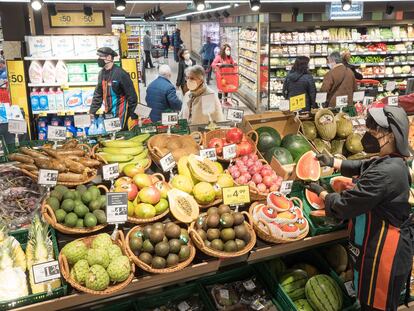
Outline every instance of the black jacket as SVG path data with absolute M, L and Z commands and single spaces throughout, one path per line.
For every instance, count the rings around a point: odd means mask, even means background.
M 303 110 L 308 110 L 308 111 L 312 108 L 316 108 L 315 100 L 316 98 L 316 90 L 315 83 L 311 74 L 307 73 L 304 74 L 296 72 L 291 71 L 287 76 L 284 82 L 283 89 L 283 95 L 287 100 L 291 97 L 303 94 L 307 95 L 306 96 L 306 108 Z
M 161 39 L 161 42 L 163 46 L 167 48 L 171 45 L 170 36 L 168 35 L 163 35 Z M 165 42 L 163 42 L 164 40 L 165 37 L 168 40 Z
M 180 60 L 178 66 L 178 72 L 176 86 L 181 86 L 185 84 L 186 82 L 185 73 L 185 69 L 189 67 L 185 62 L 184 60 Z M 196 63 L 195 60 L 191 59 L 192 63 L 191 67 L 192 65 L 193 67 Z

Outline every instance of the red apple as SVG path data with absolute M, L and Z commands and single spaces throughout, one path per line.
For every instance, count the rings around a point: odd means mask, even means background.
M 233 128 L 229 130 L 228 130 L 226 134 L 226 139 L 229 143 L 233 143 L 237 144 L 241 142 L 243 137 L 243 132 L 238 128 Z
M 129 201 L 133 201 L 136 197 L 138 193 L 138 187 L 133 183 L 124 183 L 126 184 L 122 184 L 115 187 L 114 192 L 127 192 Z
M 208 144 L 208 148 L 215 148 L 218 155 L 222 154 L 224 144 L 222 140 L 223 139 L 218 138 L 214 138 L 210 140 Z

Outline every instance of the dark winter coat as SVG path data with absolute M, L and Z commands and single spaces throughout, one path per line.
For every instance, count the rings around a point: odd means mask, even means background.
M 176 31 L 177 32 L 174 32 L 172 36 L 171 45 L 175 48 L 180 48 L 183 43 L 183 41 L 182 41 L 180 32 Z
M 182 86 L 186 83 L 185 70 L 189 67 L 185 62 L 184 60 L 180 60 L 179 63 L 178 67 L 179 67 L 177 78 L 176 86 Z M 194 66 L 196 64 L 195 60 L 191 59 L 192 65 L 190 66 Z
M 306 96 L 306 106 L 305 110 L 309 111 L 312 108 L 316 108 L 315 100 L 316 98 L 316 90 L 315 83 L 311 74 L 306 72 L 305 74 L 291 71 L 287 76 L 284 82 L 283 89 L 283 95 L 287 100 L 291 97 L 303 94 L 307 95 Z

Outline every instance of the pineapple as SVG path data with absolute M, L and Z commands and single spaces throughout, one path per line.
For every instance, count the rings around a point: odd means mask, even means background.
M 19 242 L 12 236 L 8 236 L 7 233 L 7 227 L 4 223 L 0 223 L 0 245 L 2 245 L 2 243 L 6 243 L 11 240 L 12 250 L 12 257 L 14 260 L 14 266 L 18 266 L 22 268 L 23 272 L 27 271 L 26 270 L 26 257 L 24 252 Z
M 31 226 L 29 230 L 28 242 L 27 245 L 26 250 L 27 268 L 29 272 L 29 280 L 31 288 L 33 294 L 39 293 L 47 291 L 49 292 L 57 288 L 61 285 L 60 279 L 56 279 L 51 281 L 35 284 L 34 281 L 32 266 L 38 264 L 54 260 L 53 245 L 51 240 L 49 236 L 49 226 L 47 223 L 43 223 L 37 213 L 34 218 Z

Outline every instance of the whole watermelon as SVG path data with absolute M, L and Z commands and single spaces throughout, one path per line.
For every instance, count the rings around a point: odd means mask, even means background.
M 308 280 L 308 277 L 306 272 L 300 269 L 296 269 L 290 272 L 283 275 L 280 279 L 280 284 L 285 293 L 293 300 L 302 299 L 300 298 L 305 298 L 305 286 Z
M 269 164 L 271 162 L 273 155 L 282 165 L 291 164 L 295 161 L 294 160 L 293 157 L 287 149 L 282 147 L 273 147 L 265 152 L 264 157 Z
M 277 130 L 271 127 L 261 127 L 255 130 L 259 135 L 258 139 L 258 143 L 257 147 L 260 152 L 263 153 L 270 149 L 271 148 L 276 146 L 280 146 L 281 142 L 281 137 Z
M 305 289 L 306 297 L 308 301 L 312 307 L 315 311 L 338 311 L 342 309 L 343 299 L 343 295 L 339 286 L 330 276 L 323 274 L 322 274 L 311 277 L 306 284 Z
M 312 307 L 306 299 L 297 299 L 299 300 L 295 300 L 294 303 L 298 311 L 313 311 Z
M 292 156 L 295 161 L 298 161 L 301 156 L 306 152 L 311 150 L 311 146 L 309 142 L 301 135 L 297 134 L 287 134 L 283 139 L 280 146 L 285 148 L 290 152 Z

